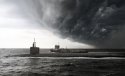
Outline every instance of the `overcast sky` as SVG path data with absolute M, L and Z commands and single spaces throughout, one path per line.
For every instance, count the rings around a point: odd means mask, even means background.
M 32 44 L 34 38 L 36 38 L 37 46 L 41 47 L 42 48 L 50 48 L 54 47 L 54 45 L 59 43 L 63 48 L 67 47 L 72 48 L 89 48 L 90 46 L 85 44 L 81 44 L 76 42 L 73 42 L 67 39 L 63 39 L 57 36 L 53 33 L 47 29 L 46 29 L 41 26 L 38 26 L 40 25 L 34 22 L 36 21 L 31 21 L 30 19 L 26 18 L 26 16 L 22 13 L 24 12 L 18 11 L 22 9 L 18 8 L 16 2 L 13 1 L 15 0 L 11 0 L 10 2 L 7 0 L 0 0 L 0 48 L 29 48 Z M 18 3 L 18 0 L 17 1 Z

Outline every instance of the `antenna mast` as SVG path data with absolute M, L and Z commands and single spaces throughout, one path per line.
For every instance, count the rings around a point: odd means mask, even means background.
M 36 47 L 36 44 L 35 39 L 34 37 L 33 47 Z

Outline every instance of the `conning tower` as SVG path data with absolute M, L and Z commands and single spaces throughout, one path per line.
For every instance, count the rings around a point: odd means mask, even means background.
M 30 47 L 30 53 L 31 55 L 35 55 L 39 54 L 39 47 L 36 47 L 35 37 L 34 40 L 32 47 Z

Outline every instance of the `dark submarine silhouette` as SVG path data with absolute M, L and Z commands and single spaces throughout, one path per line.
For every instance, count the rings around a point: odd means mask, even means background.
M 31 55 L 35 55 L 40 54 L 39 51 L 40 51 L 39 47 L 36 47 L 35 37 L 34 39 L 33 45 L 34 46 L 30 47 L 30 53 Z

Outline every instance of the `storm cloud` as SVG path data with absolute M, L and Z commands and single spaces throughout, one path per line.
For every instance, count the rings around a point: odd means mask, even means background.
M 124 37 L 125 31 L 125 0 L 21 0 L 19 1 L 13 0 L 17 5 L 19 7 L 22 9 L 21 12 L 24 13 L 27 18 L 32 19 L 32 20 L 37 22 L 41 27 L 45 27 L 46 28 L 51 29 L 51 31 L 59 35 L 60 37 L 65 38 L 69 38 L 74 41 L 87 44 L 92 45 L 98 48 L 125 48 L 125 39 L 124 41 L 125 35 Z

